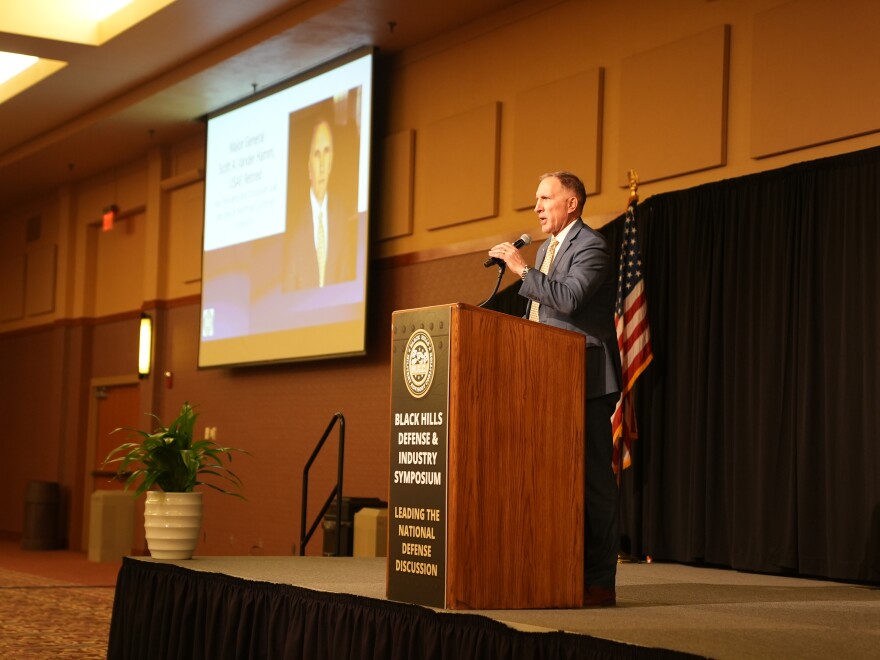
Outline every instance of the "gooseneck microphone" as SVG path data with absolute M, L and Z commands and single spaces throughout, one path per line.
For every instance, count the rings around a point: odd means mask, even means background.
M 518 249 L 522 247 L 531 243 L 531 237 L 527 234 L 523 234 L 520 238 L 513 242 L 513 246 Z M 501 259 L 495 257 L 491 257 L 484 263 L 484 267 L 488 268 L 494 265 L 500 265 L 504 263 Z

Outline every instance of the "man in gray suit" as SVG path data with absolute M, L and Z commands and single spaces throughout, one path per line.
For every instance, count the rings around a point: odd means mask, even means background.
M 603 236 L 583 223 L 581 215 L 586 199 L 586 191 L 580 179 L 567 171 L 542 175 L 537 191 L 535 208 L 542 230 L 551 237 L 538 249 L 535 268 L 529 267 L 517 249 L 509 242 L 492 247 L 488 255 L 503 260 L 509 269 L 523 278 L 519 294 L 530 299 L 527 318 L 584 334 L 586 343 L 585 536 L 584 587 L 584 607 L 598 607 L 616 605 L 615 580 L 619 544 L 617 518 L 618 498 L 617 482 L 612 469 L 612 443 L 611 420 L 621 387 L 621 368 L 613 316 L 616 291 L 610 250 Z

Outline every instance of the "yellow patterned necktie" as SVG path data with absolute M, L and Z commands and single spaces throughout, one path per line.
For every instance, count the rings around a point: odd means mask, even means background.
M 544 258 L 539 270 L 543 273 L 547 274 L 553 261 L 558 244 L 558 242 L 555 237 L 552 239 Z M 529 316 L 529 320 L 537 322 L 539 321 L 539 309 L 540 305 L 537 301 L 532 301 Z
M 319 287 L 324 287 L 327 246 L 323 220 L 323 213 L 319 211 L 317 233 L 316 246 L 319 274 Z

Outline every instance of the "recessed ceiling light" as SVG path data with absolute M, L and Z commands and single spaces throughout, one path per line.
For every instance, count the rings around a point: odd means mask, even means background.
M 92 0 L 89 4 L 89 14 L 92 19 L 96 21 L 100 21 L 115 13 L 124 7 L 132 3 L 134 0 Z
M 38 62 L 38 57 L 0 51 L 0 84 L 1 84 L 13 78 Z
M 25 2 L 3 2 L 2 17 L 2 33 L 17 34 L 49 40 L 99 46 L 176 1 L 172 0 L 29 0 Z
M 0 71 L 0 103 L 4 102 L 36 84 L 66 66 L 66 62 L 44 58 L 35 58 L 25 68 L 11 69 L 7 71 Z M 11 61 L 22 57 L 29 58 L 29 56 L 7 53 L 0 53 L 3 56 L 11 56 Z
M 99 46 L 176 1 L 172 0 L 28 0 L 28 3 L 5 3 L 2 13 L 3 33 L 16 34 L 39 39 Z M 36 84 L 67 65 L 64 61 L 10 53 L 0 51 L 0 104 L 4 102 Z

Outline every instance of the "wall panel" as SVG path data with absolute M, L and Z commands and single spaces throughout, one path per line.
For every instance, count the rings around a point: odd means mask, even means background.
M 381 176 L 379 186 L 380 192 L 379 207 L 381 211 L 373 220 L 378 227 L 374 233 L 381 240 L 409 235 L 413 230 L 413 195 L 414 179 L 413 175 L 415 151 L 415 131 L 405 130 L 390 135 L 383 141 Z
M 95 263 L 94 280 L 85 284 L 94 288 L 94 316 L 101 317 L 140 309 L 143 298 L 143 286 L 145 250 L 145 219 L 143 214 L 137 214 L 117 223 L 112 231 L 106 232 L 101 231 L 100 227 L 94 226 L 87 228 L 96 235 L 94 257 Z
M 31 249 L 27 255 L 26 296 L 26 315 L 33 316 L 50 313 L 55 310 L 55 298 L 57 255 L 57 250 L 55 244 L 47 244 Z
M 729 27 L 722 25 L 703 32 L 624 59 L 621 64 L 618 186 L 628 185 L 627 173 L 631 168 L 637 171 L 642 183 L 720 166 L 726 164 Z
M 840 2 L 821 0 L 798 0 L 755 15 L 752 63 L 751 157 L 758 158 L 880 130 L 880 96 L 877 92 L 877 65 L 880 60 L 880 12 L 875 0 L 847 0 Z
M 431 230 L 495 216 L 498 212 L 499 163 L 501 104 L 494 102 L 432 123 L 419 132 L 419 145 L 415 159 L 416 223 Z
M 166 240 L 167 244 L 167 263 L 159 265 L 167 272 L 167 281 L 165 294 L 169 299 L 200 293 L 201 271 L 201 259 L 204 207 L 204 180 L 168 192 L 168 219 Z
M 576 173 L 584 182 L 588 195 L 598 194 L 601 190 L 603 83 L 603 69 L 597 68 L 517 93 L 514 105 L 514 125 L 513 138 L 514 160 L 512 180 L 513 209 L 533 208 L 535 202 L 534 193 L 540 175 L 547 172 L 566 170 Z M 553 103 L 553 111 L 548 113 L 548 105 Z

